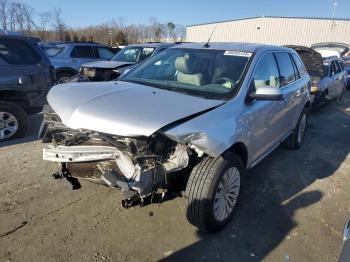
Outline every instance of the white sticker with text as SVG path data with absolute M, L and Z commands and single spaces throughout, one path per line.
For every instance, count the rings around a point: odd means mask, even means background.
M 225 51 L 224 55 L 233 56 L 247 57 L 251 57 L 252 53 L 248 52 L 236 51 L 230 50 L 226 50 L 228 51 Z

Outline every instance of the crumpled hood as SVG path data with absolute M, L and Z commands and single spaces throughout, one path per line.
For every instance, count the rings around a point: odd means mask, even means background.
M 127 136 L 148 136 L 152 134 L 163 127 L 176 121 L 200 112 L 217 106 L 223 104 L 223 100 L 213 100 L 201 98 L 133 83 L 119 81 L 115 82 L 70 83 L 54 86 L 50 91 L 47 98 L 49 104 L 60 117 L 62 121 L 67 127 L 75 129 L 87 129 L 114 135 Z
M 86 63 L 82 65 L 83 67 L 92 68 L 113 69 L 118 68 L 135 64 L 134 62 L 128 62 L 110 61 L 96 61 L 94 62 Z
M 308 73 L 311 77 L 315 77 L 322 78 L 324 75 L 324 69 L 323 60 L 321 54 L 313 49 L 305 46 L 287 45 L 285 47 L 291 48 L 295 50 L 298 54 L 304 64 L 306 69 Z

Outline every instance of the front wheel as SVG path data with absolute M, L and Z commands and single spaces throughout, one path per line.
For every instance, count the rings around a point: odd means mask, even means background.
M 3 140 L 18 138 L 22 137 L 26 134 L 28 123 L 27 115 L 22 108 L 13 103 L 6 101 L 0 101 L 0 141 L 5 141 Z
M 74 75 L 73 73 L 69 72 L 61 72 L 59 73 L 58 73 L 56 77 L 57 83 L 58 84 L 62 84 L 70 82 L 72 78 Z
M 291 149 L 297 149 L 301 147 L 304 138 L 305 132 L 307 126 L 309 110 L 306 106 L 301 113 L 300 115 L 296 126 L 292 133 L 284 142 L 283 145 Z
M 232 217 L 241 189 L 241 184 L 244 172 L 244 166 L 240 157 L 233 153 L 225 157 L 221 156 L 214 158 L 210 157 L 206 157 L 197 164 L 192 171 L 189 178 L 186 189 L 186 195 L 187 199 L 186 208 L 186 215 L 189 222 L 193 225 L 199 228 L 199 230 L 207 232 L 216 232 L 225 226 Z

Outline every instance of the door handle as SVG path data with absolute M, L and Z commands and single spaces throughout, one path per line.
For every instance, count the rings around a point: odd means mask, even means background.
M 31 77 L 28 75 L 24 75 L 20 76 L 18 80 L 18 84 L 22 86 L 23 85 L 25 85 L 31 82 Z

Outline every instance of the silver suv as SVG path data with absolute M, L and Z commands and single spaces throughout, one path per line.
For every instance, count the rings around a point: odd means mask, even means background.
M 67 42 L 51 42 L 47 43 L 40 43 L 41 47 L 45 50 L 50 60 L 56 71 L 56 75 L 57 83 L 61 84 L 69 81 L 73 76 L 77 74 L 82 64 L 91 62 L 96 61 L 109 60 L 114 56 L 115 52 L 113 49 L 103 45 L 95 43 Z
M 45 147 L 43 153 L 44 160 L 61 163 L 61 170 L 54 177 L 66 178 L 78 188 L 76 177 L 104 184 L 120 190 L 124 197 L 123 206 L 128 207 L 136 203 L 144 203 L 158 194 L 165 196 L 170 183 L 183 175 L 188 177 L 186 189 L 187 219 L 201 230 L 212 232 L 221 229 L 231 218 L 240 193 L 241 183 L 247 170 L 253 167 L 282 143 L 293 149 L 301 147 L 307 122 L 310 105 L 309 87 L 310 79 L 297 53 L 292 49 L 257 44 L 227 43 L 197 44 L 193 43 L 172 47 L 147 60 L 127 73 L 119 81 L 95 83 L 68 83 L 52 89 L 47 98 L 52 109 L 46 115 L 46 128 L 42 130 L 45 139 L 54 143 Z

